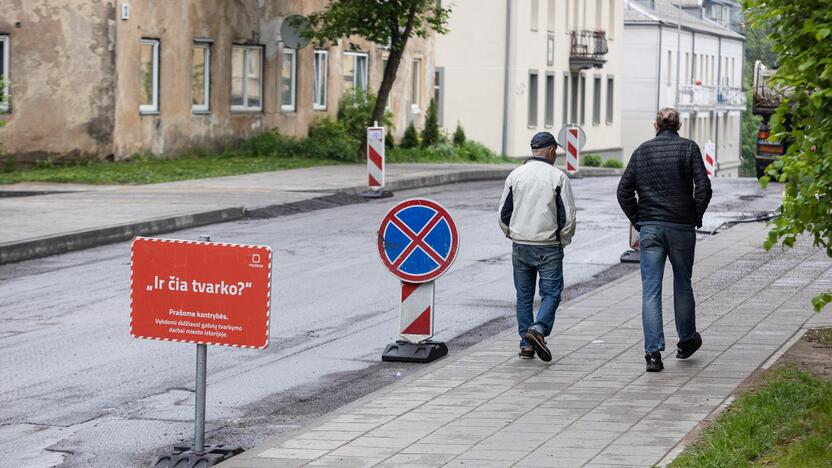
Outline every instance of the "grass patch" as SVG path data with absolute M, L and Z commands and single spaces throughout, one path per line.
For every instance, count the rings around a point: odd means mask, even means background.
M 765 378 L 763 385 L 742 395 L 710 426 L 703 433 L 701 438 L 672 463 L 671 467 L 807 466 L 832 466 L 832 382 L 822 379 L 793 367 L 772 370 Z

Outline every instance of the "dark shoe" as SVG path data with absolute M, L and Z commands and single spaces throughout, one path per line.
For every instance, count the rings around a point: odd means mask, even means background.
M 677 348 L 676 359 L 686 359 L 693 355 L 701 346 L 702 342 L 701 336 L 697 331 L 692 339 L 681 341 L 677 344 Z
M 663 370 L 663 366 L 661 353 L 657 351 L 655 352 L 645 354 L 646 364 L 647 362 L 646 369 L 647 372 L 658 372 Z
M 533 328 L 530 328 L 524 336 L 525 341 L 531 344 L 540 359 L 546 362 L 551 361 L 552 357 L 551 353 L 547 347 L 543 335 Z
M 529 346 L 522 348 L 521 349 L 519 353 L 519 357 L 522 359 L 533 359 L 535 355 L 535 351 L 533 347 Z

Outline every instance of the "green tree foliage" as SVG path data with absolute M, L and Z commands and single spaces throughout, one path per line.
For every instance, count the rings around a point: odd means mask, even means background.
M 418 134 L 412 121 L 407 128 L 402 138 L 400 143 L 400 147 L 406 149 L 411 148 L 415 148 L 419 146 L 419 139 Z
M 762 183 L 774 180 L 784 184 L 783 200 L 764 247 L 770 250 L 779 240 L 786 247 L 793 247 L 798 235 L 810 233 L 816 245 L 825 248 L 827 254 L 832 258 L 832 11 L 827 0 L 796 0 L 790 1 L 746 0 L 745 5 L 752 28 L 769 28 L 769 37 L 779 65 L 773 82 L 791 90 L 771 119 L 772 133 L 779 140 L 789 138 L 792 142 L 786 154 L 769 167 Z M 815 297 L 813 303 L 817 311 L 832 300 L 832 292 L 827 291 Z M 784 125 L 788 114 L 791 118 L 790 129 Z
M 366 122 L 365 126 L 375 120 L 381 122 L 396 75 L 408 40 L 412 37 L 426 37 L 432 32 L 443 34 L 447 32 L 447 22 L 450 12 L 450 8 L 444 8 L 436 0 L 332 0 L 325 10 L 309 16 L 309 28 L 304 31 L 305 37 L 323 42 L 335 42 L 343 38 L 360 37 L 380 45 L 389 45 L 389 54 L 387 64 L 370 119 Z M 364 152 L 363 143 L 359 151 Z
M 431 99 L 426 116 L 425 125 L 422 133 L 421 144 L 423 148 L 437 144 L 440 140 L 441 136 L 438 122 L 436 105 L 435 104 L 435 100 Z
M 455 146 L 463 146 L 466 140 L 466 136 L 464 130 L 459 122 L 458 123 L 452 138 L 452 141 Z

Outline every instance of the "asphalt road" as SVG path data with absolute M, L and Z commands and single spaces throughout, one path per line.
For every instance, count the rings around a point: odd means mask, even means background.
M 397 193 L 394 198 L 268 219 L 229 223 L 164 236 L 191 240 L 206 232 L 216 241 L 269 245 L 275 250 L 271 339 L 268 350 L 208 349 L 208 442 L 248 446 L 295 427 L 422 368 L 418 365 L 379 363 L 383 347 L 396 338 L 398 281 L 380 265 L 374 234 L 384 214 L 399 199 L 424 195 L 445 205 L 460 228 L 461 250 L 451 270 L 437 282 L 436 339 L 448 341 L 452 353 L 513 325 L 513 294 L 509 243 L 496 226 L 496 207 L 503 183 L 495 181 L 454 185 Z M 193 440 L 194 345 L 131 339 L 129 335 L 129 243 L 119 244 L 0 267 L 0 467 L 94 466 L 145 466 L 175 443 Z M 620 265 L 618 259 L 627 244 L 628 226 L 615 201 L 616 178 L 573 179 L 578 208 L 578 229 L 573 243 L 565 252 L 566 299 L 638 268 Z M 711 230 L 727 220 L 755 215 L 775 208 L 780 195 L 773 188 L 763 193 L 753 179 L 718 179 L 705 227 Z

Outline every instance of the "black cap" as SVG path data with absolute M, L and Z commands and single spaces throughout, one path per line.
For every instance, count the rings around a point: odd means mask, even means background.
M 537 132 L 533 137 L 530 144 L 532 150 L 538 149 L 542 149 L 550 146 L 559 145 L 555 138 L 551 133 L 547 132 Z

